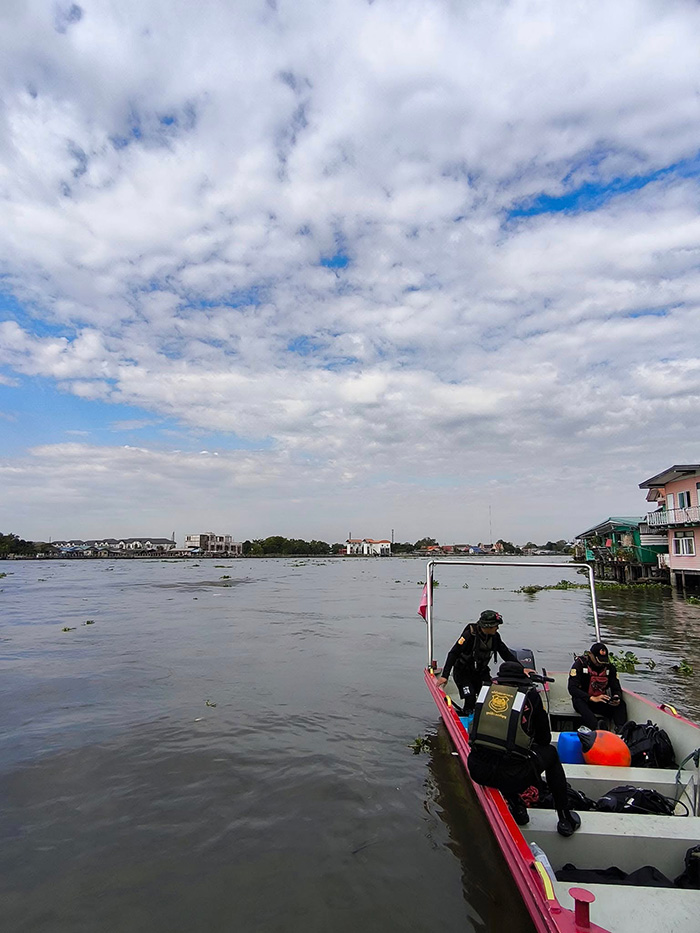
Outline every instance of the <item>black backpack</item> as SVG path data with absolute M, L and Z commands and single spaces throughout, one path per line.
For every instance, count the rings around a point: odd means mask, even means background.
M 567 804 L 569 808 L 579 811 L 589 811 L 595 809 L 596 805 L 595 801 L 590 798 L 581 791 L 573 788 L 567 780 Z M 544 780 L 540 780 L 539 799 L 531 805 L 538 808 L 555 809 L 553 796 L 548 786 Z
M 633 813 L 651 815 L 673 815 L 676 803 L 673 799 L 665 797 L 653 789 L 638 788 L 633 786 L 618 786 L 609 791 L 597 801 L 596 806 L 597 811 Z
M 700 889 L 700 844 L 687 849 L 685 856 L 685 868 L 681 875 L 674 879 L 676 886 L 681 888 Z
M 638 724 L 630 719 L 621 729 L 620 736 L 630 749 L 632 766 L 639 767 L 670 768 L 677 767 L 676 763 L 673 746 L 667 733 L 649 720 L 644 724 Z

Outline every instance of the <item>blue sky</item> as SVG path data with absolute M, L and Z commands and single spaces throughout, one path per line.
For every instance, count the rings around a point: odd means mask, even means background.
M 697 462 L 700 452 L 690 426 L 700 422 L 700 359 L 693 338 L 698 322 L 698 35 L 700 11 L 696 4 L 626 0 L 565 5 L 549 0 L 459 5 L 436 0 L 357 0 L 193 4 L 152 0 L 31 0 L 0 8 L 0 193 L 5 221 L 0 231 L 0 527 L 29 537 L 188 533 L 212 528 L 242 538 L 275 534 L 339 540 L 347 534 L 468 541 L 494 534 L 516 541 L 568 537 L 610 515 L 645 511 L 638 483 L 675 462 Z

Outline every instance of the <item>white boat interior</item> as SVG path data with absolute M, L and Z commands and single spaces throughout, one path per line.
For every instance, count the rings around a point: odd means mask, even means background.
M 671 933 L 696 933 L 700 928 L 700 890 L 625 884 L 592 884 L 585 881 L 558 881 L 555 874 L 569 863 L 579 869 L 606 869 L 614 865 L 628 874 L 650 864 L 672 881 L 683 872 L 686 850 L 700 843 L 700 775 L 692 758 L 679 772 L 677 768 L 618 767 L 582 764 L 563 764 L 569 783 L 595 801 L 613 788 L 623 785 L 653 789 L 677 802 L 673 816 L 588 811 L 580 813 L 582 825 L 573 836 L 564 839 L 556 831 L 557 816 L 554 810 L 531 808 L 529 812 L 530 822 L 520 830 L 527 842 L 538 846 L 547 856 L 542 861 L 552 880 L 556 896 L 562 906 L 573 909 L 573 900 L 568 891 L 573 887 L 584 887 L 596 896 L 591 906 L 590 921 L 616 933 L 638 933 L 643 930 Z M 650 719 L 666 731 L 673 745 L 676 761 L 680 763 L 700 746 L 700 730 L 692 724 L 625 691 L 628 718 L 643 723 Z M 581 721 L 573 709 L 567 689 L 568 673 L 550 675 L 555 678 L 543 700 L 549 707 L 553 739 L 555 745 L 560 731 L 575 731 Z M 458 689 L 450 678 L 444 688 L 455 704 L 460 704 Z

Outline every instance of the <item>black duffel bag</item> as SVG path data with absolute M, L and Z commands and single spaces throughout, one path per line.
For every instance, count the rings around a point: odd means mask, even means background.
M 627 785 L 616 787 L 609 791 L 596 802 L 596 810 L 604 812 L 617 812 L 653 815 L 674 815 L 676 801 L 663 795 L 652 789 L 642 788 Z

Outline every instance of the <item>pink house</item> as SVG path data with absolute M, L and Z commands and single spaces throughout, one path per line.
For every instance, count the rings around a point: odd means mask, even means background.
M 646 516 L 649 529 L 666 530 L 668 537 L 668 563 L 671 573 L 671 579 L 675 586 L 685 589 L 700 589 L 700 463 L 673 466 L 640 484 L 640 488 L 648 490 L 647 501 L 655 503 L 658 509 Z

